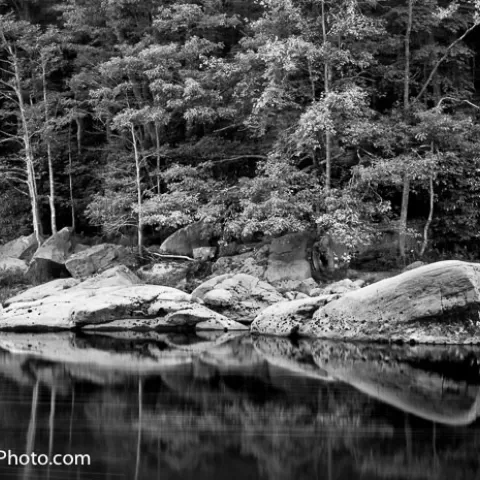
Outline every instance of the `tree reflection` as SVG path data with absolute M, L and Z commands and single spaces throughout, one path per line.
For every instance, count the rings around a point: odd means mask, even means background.
M 324 478 L 341 479 L 364 477 L 408 479 L 412 478 L 467 479 L 479 474 L 480 423 L 476 421 L 479 383 L 469 386 L 458 370 L 442 370 L 449 355 L 458 366 L 473 354 L 471 350 L 419 349 L 317 342 L 241 337 L 206 350 L 207 345 L 184 366 L 144 373 L 86 365 L 49 362 L 29 357 L 0 360 L 0 371 L 5 387 L 0 393 L 0 426 L 13 446 L 19 431 L 17 450 L 31 452 L 40 450 L 51 453 L 91 452 L 99 478 L 170 479 L 194 476 L 199 480 L 262 478 L 273 480 Z M 29 467 L 23 470 L 23 478 L 58 477 L 53 467 L 41 473 Z M 25 401 L 30 407 L 28 423 L 19 423 L 17 431 L 5 410 L 15 419 L 25 416 Z M 89 478 L 86 469 L 72 467 L 65 478 Z

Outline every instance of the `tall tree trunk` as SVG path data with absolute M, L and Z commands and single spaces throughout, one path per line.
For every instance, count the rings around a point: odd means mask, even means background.
M 143 244 L 143 215 L 142 198 L 141 181 L 140 158 L 137 141 L 134 125 L 131 123 L 131 132 L 134 151 L 136 170 L 137 201 L 138 217 L 138 252 L 140 256 L 142 254 Z
M 410 45 L 413 17 L 413 7 L 415 0 L 408 0 L 408 18 L 407 29 L 405 37 L 405 58 L 404 81 L 404 97 L 403 101 L 404 111 L 407 116 L 410 104 L 409 100 L 410 94 L 410 60 L 411 62 Z M 406 253 L 405 250 L 407 230 L 408 212 L 410 185 L 410 177 L 407 168 L 404 173 L 401 212 L 399 230 L 399 251 L 401 259 L 405 262 Z
M 325 188 L 328 193 L 331 187 L 331 133 L 327 131 L 325 134 L 325 159 L 326 163 L 325 184 Z M 331 68 L 327 59 L 324 64 L 324 92 L 326 96 L 330 92 L 330 84 Z M 326 46 L 327 42 L 326 18 L 325 7 L 325 0 L 322 0 L 321 7 L 322 34 L 323 40 L 323 45 Z
M 57 233 L 55 198 L 55 192 L 54 177 L 52 153 L 50 136 L 50 132 L 46 133 L 47 156 L 49 179 L 49 203 L 50 209 L 51 229 L 52 235 Z M 49 120 L 47 88 L 46 83 L 46 60 L 42 57 L 42 76 L 45 122 L 48 127 Z
M 42 243 L 42 229 L 40 217 L 37 188 L 35 170 L 33 151 L 31 143 L 31 135 L 26 114 L 26 107 L 23 99 L 22 90 L 22 82 L 20 68 L 18 63 L 18 59 L 14 50 L 11 46 L 7 45 L 7 49 L 14 69 L 14 84 L 13 89 L 17 98 L 19 110 L 21 125 L 23 131 L 22 138 L 24 146 L 24 156 L 25 168 L 27 175 L 27 183 L 30 200 L 32 215 L 32 219 L 34 234 L 39 245 Z M 3 35 L 3 39 L 6 44 L 8 43 Z
M 157 171 L 156 177 L 157 181 L 157 192 L 160 196 L 161 190 L 161 184 L 160 169 L 161 165 L 160 146 L 160 140 L 159 127 L 156 123 L 155 126 L 156 149 Z
M 32 220 L 34 232 L 38 245 L 42 244 L 42 228 L 40 216 L 37 187 L 34 160 L 27 121 L 25 115 L 24 106 L 22 101 L 21 109 L 22 127 L 24 131 L 23 138 L 25 153 L 25 162 L 27 173 L 27 182 L 30 200 L 32 215 Z M 20 92 L 18 96 L 22 96 Z
M 71 224 L 72 230 L 74 233 L 76 229 L 75 212 L 75 207 L 73 191 L 72 160 L 71 135 L 71 125 L 69 125 L 68 142 L 68 146 L 69 168 L 69 193 L 71 209 Z
M 405 261 L 406 253 L 405 249 L 406 245 L 407 230 L 408 210 L 410 188 L 410 178 L 408 172 L 404 172 L 403 182 L 402 199 L 400 219 L 399 226 L 399 248 L 401 259 Z
M 433 177 L 433 173 L 429 179 L 429 189 L 430 203 L 429 214 L 424 229 L 423 241 L 420 253 L 421 258 L 424 254 L 428 244 L 428 234 L 431 223 L 433 219 L 434 205 L 434 192 Z
M 78 115 L 75 117 L 75 121 L 77 126 L 77 149 L 78 155 L 82 155 L 83 143 L 83 133 L 84 129 L 83 124 L 83 117 L 82 117 Z

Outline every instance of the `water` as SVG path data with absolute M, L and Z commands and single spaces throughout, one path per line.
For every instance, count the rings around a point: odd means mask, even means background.
M 480 476 L 479 377 L 476 348 L 353 345 L 318 341 L 301 341 L 218 333 L 194 337 L 181 334 L 110 333 L 102 335 L 48 334 L 37 335 L 1 334 L 0 347 L 17 353 L 0 352 L 0 450 L 18 455 L 90 455 L 91 465 L 8 465 L 7 459 L 0 461 L 1 479 L 160 479 L 164 480 L 309 479 L 474 479 Z

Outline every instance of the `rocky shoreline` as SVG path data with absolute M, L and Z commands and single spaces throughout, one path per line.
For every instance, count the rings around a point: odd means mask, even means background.
M 258 261 L 254 272 L 253 266 L 242 253 L 240 271 L 235 271 L 236 258 L 230 257 L 228 273 L 220 273 L 218 266 L 226 263 L 221 257 L 214 272 L 189 293 L 183 289 L 185 278 L 175 266 L 171 277 L 167 274 L 172 263 L 159 261 L 148 267 L 135 268 L 134 258 L 120 247 L 108 244 L 72 249 L 69 229 L 64 229 L 37 249 L 26 268 L 41 278 L 53 276 L 64 268 L 73 276 L 66 278 L 56 278 L 26 290 L 6 300 L 0 312 L 0 331 L 37 332 L 57 330 L 114 331 L 159 331 L 173 329 L 236 331 L 250 330 L 254 334 L 281 336 L 298 336 L 334 340 L 442 344 L 480 344 L 480 265 L 458 261 L 444 261 L 426 265 L 417 265 L 397 275 L 366 285 L 364 281 L 344 279 L 321 287 L 312 277 L 304 278 L 310 273 L 299 259 L 298 248 L 305 257 L 306 246 L 295 237 L 278 241 L 275 248 L 271 247 L 262 274 Z M 24 251 L 32 248 L 27 240 L 14 248 L 20 262 Z M 211 255 L 211 247 L 201 247 L 205 259 Z M 286 275 L 297 276 L 296 280 L 286 279 Z M 250 254 L 250 259 L 255 259 L 258 251 Z M 160 272 L 160 278 L 153 275 L 152 271 Z M 251 273 L 245 273 L 245 263 Z

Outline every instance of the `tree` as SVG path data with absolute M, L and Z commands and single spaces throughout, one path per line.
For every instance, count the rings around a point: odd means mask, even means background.
M 34 153 L 32 138 L 35 133 L 30 116 L 30 108 L 25 99 L 25 88 L 28 84 L 29 78 L 29 63 L 32 59 L 32 45 L 36 44 L 39 32 L 38 28 L 31 25 L 27 22 L 14 20 L 13 15 L 0 15 L 0 45 L 5 55 L 1 62 L 1 69 L 4 79 L 0 79 L 0 83 L 3 87 L 0 93 L 2 97 L 15 105 L 15 114 L 19 121 L 18 129 L 15 133 L 3 132 L 9 139 L 21 142 L 23 153 L 24 168 L 26 175 L 26 179 L 21 181 L 26 183 L 30 200 L 32 216 L 33 229 L 38 243 L 42 244 L 42 228 L 40 216 Z

